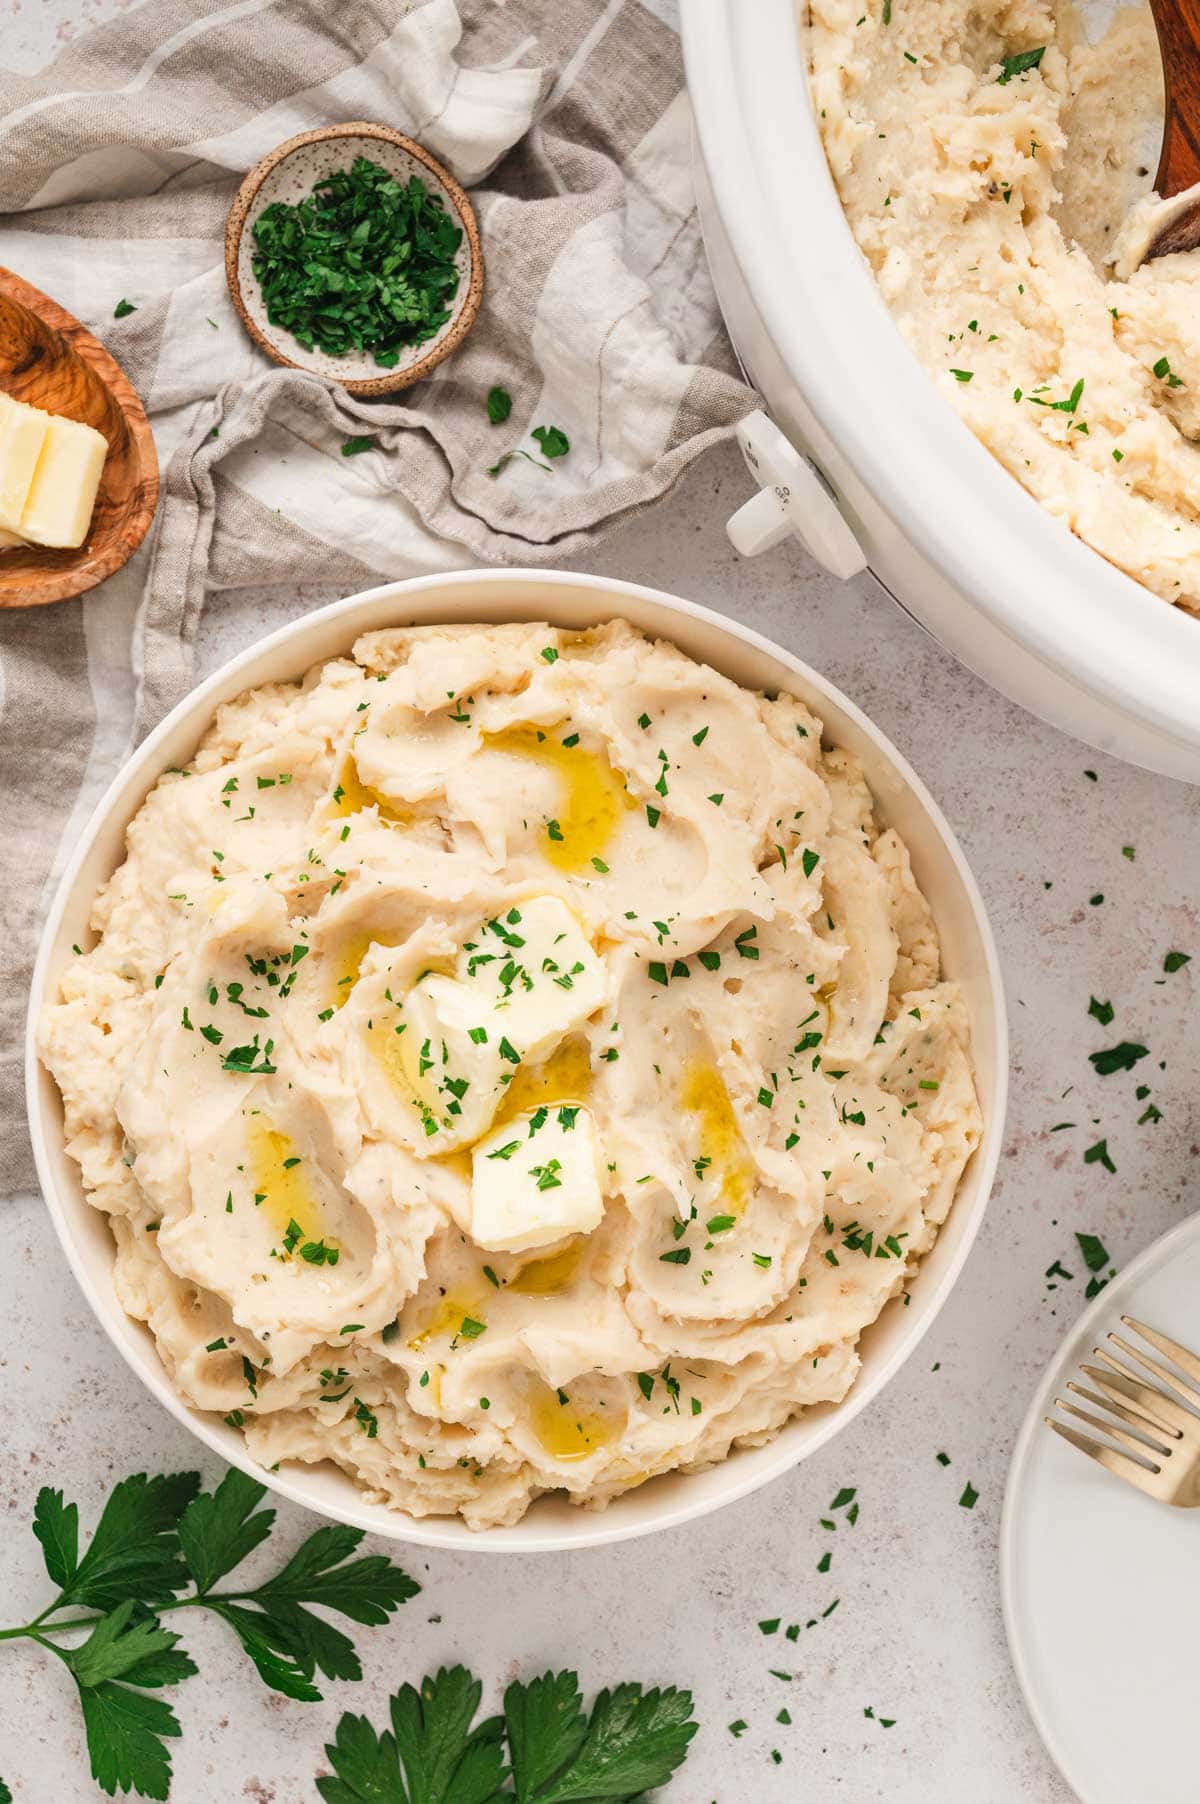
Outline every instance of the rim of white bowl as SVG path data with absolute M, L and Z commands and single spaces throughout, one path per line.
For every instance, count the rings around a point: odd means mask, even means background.
M 59 882 L 45 920 L 31 983 L 26 1026 L 25 1072 L 28 1118 L 38 1178 L 56 1233 L 76 1280 L 113 1345 L 158 1401 L 212 1452 L 285 1498 L 318 1514 L 403 1543 L 491 1553 L 576 1551 L 675 1528 L 759 1490 L 818 1450 L 871 1403 L 916 1349 L 955 1285 L 978 1231 L 993 1186 L 1003 1133 L 1008 1083 L 1006 999 L 994 939 L 981 895 L 955 836 L 921 779 L 888 739 L 849 698 L 807 664 L 753 629 L 694 602 L 640 584 L 578 572 L 500 567 L 443 573 L 379 585 L 316 610 L 260 639 L 216 670 L 177 704 L 125 762 L 93 810 Z M 126 826 L 163 769 L 159 748 L 186 722 L 201 737 L 219 703 L 268 678 L 247 673 L 281 649 L 297 647 L 293 680 L 334 651 L 304 653 L 298 648 L 334 623 L 347 622 L 342 656 L 362 631 L 410 624 L 407 603 L 418 598 L 454 591 L 477 590 L 480 597 L 508 588 L 534 591 L 539 606 L 521 611 L 512 598 L 508 618 L 553 621 L 548 591 L 596 596 L 593 623 L 619 616 L 638 626 L 637 611 L 658 611 L 735 641 L 766 658 L 839 711 L 860 732 L 925 815 L 962 886 L 983 961 L 981 976 L 992 1015 L 989 1052 L 994 1063 L 994 1097 L 965 1178 L 975 1192 L 959 1219 L 958 1244 L 936 1279 L 927 1273 L 946 1226 L 910 1284 L 911 1321 L 876 1368 L 859 1376 L 841 1404 L 810 1406 L 760 1448 L 734 1449 L 725 1460 L 699 1474 L 668 1472 L 597 1512 L 569 1505 L 569 1518 L 547 1522 L 540 1497 L 514 1526 L 471 1529 L 458 1517 L 417 1517 L 371 1502 L 348 1474 L 337 1471 L 332 1499 L 319 1494 L 329 1481 L 321 1466 L 271 1472 L 252 1459 L 242 1435 L 215 1415 L 186 1404 L 162 1365 L 149 1330 L 103 1293 L 56 1180 L 53 1147 L 68 1161 L 54 1083 L 37 1054 L 36 1034 L 61 928 L 83 867 L 100 832 L 136 790 L 138 798 L 121 812 Z M 390 621 L 354 624 L 387 603 Z M 437 624 L 437 614 L 419 606 L 420 624 Z M 663 1496 L 662 1506 L 646 1511 L 645 1500 Z M 78 1181 L 79 1208 L 92 1210 Z M 950 1213 L 965 1208 L 959 1193 Z M 804 1445 L 793 1445 L 804 1426 Z

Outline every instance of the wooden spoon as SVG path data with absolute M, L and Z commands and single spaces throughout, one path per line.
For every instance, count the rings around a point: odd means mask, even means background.
M 90 590 L 126 563 L 143 539 L 155 512 L 160 483 L 154 440 L 142 405 L 124 372 L 91 332 L 50 298 L 7 269 L 0 267 L 0 389 L 22 402 L 87 423 L 106 435 L 109 449 L 87 538 L 79 549 L 54 550 L 29 545 L 0 552 L 0 609 L 67 600 Z
M 1200 183 L 1200 0 L 1150 0 L 1163 60 L 1165 95 L 1165 120 L 1162 150 L 1154 185 L 1156 193 L 1165 201 Z M 1177 211 L 1156 235 L 1146 253 L 1147 259 L 1200 247 L 1200 198 Z

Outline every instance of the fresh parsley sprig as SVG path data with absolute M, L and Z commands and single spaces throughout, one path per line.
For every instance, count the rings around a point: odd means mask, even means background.
M 213 1590 L 271 1534 L 276 1512 L 257 1509 L 266 1487 L 232 1468 L 213 1493 L 201 1492 L 199 1474 L 133 1475 L 114 1486 L 87 1547 L 80 1552 L 79 1511 L 60 1491 L 44 1486 L 36 1499 L 33 1528 L 57 1596 L 29 1623 L 0 1631 L 0 1642 L 28 1638 L 57 1656 L 71 1673 L 79 1692 L 93 1777 L 109 1795 L 119 1790 L 158 1800 L 167 1799 L 172 1767 L 166 1743 L 181 1733 L 171 1704 L 144 1693 L 178 1683 L 199 1670 L 158 1618 L 184 1608 L 207 1608 L 230 1626 L 267 1686 L 301 1702 L 321 1700 L 315 1677 L 359 1679 L 363 1673 L 351 1639 L 309 1606 L 317 1605 L 364 1625 L 384 1624 L 398 1606 L 418 1593 L 419 1586 L 384 1555 L 351 1559 L 363 1531 L 334 1525 L 314 1531 L 275 1575 L 251 1589 Z
M 504 1693 L 503 1714 L 475 1723 L 483 1687 L 465 1668 L 458 1666 L 424 1677 L 419 1690 L 406 1683 L 390 1701 L 391 1730 L 379 1734 L 365 1717 L 345 1713 L 325 1751 L 334 1772 L 315 1781 L 325 1804 L 528 1804 L 601 1804 L 632 1804 L 668 1781 L 685 1758 L 695 1730 L 691 1693 L 673 1688 L 645 1690 L 636 1683 L 601 1691 L 586 1715 L 576 1673 L 565 1671 L 511 1684 Z

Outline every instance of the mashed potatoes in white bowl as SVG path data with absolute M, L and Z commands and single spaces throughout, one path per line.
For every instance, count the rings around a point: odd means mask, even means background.
M 913 773 L 853 706 L 796 659 L 706 609 L 592 576 L 491 571 L 391 585 L 311 614 L 234 660 L 191 695 L 139 749 L 95 813 L 51 909 L 31 994 L 28 1084 L 33 1143 L 46 1196 L 74 1271 L 113 1341 L 161 1401 L 215 1451 L 320 1513 L 407 1541 L 513 1550 L 597 1544 L 678 1523 L 756 1488 L 831 1438 L 894 1374 L 944 1301 L 975 1235 L 996 1166 L 1006 1081 L 1004 1011 L 994 951 L 980 899 L 948 828 Z

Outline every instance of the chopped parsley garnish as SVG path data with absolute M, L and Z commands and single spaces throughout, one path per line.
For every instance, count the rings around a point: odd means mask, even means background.
M 247 1075 L 254 1074 L 270 1075 L 275 1073 L 277 1067 L 270 1062 L 274 1046 L 273 1040 L 268 1039 L 263 1047 L 259 1048 L 259 1037 L 256 1033 L 251 1044 L 232 1048 L 227 1054 L 222 1055 L 220 1063 L 223 1069 Z
M 1099 1271 L 1110 1262 L 1110 1257 L 1102 1241 L 1096 1236 L 1076 1232 L 1076 1238 L 1083 1258 L 1088 1270 L 1093 1273 Z
M 1099 1163 L 1110 1173 L 1115 1173 L 1117 1169 L 1109 1154 L 1106 1138 L 1100 1140 L 1083 1152 L 1083 1161 L 1088 1164 Z
M 1145 1046 L 1131 1042 L 1123 1041 L 1112 1047 L 1088 1056 L 1090 1061 L 1098 1075 L 1109 1075 L 1122 1071 L 1132 1070 L 1139 1061 L 1147 1056 L 1148 1050 Z
M 496 385 L 489 391 L 486 404 L 489 421 L 494 425 L 504 423 L 510 416 L 512 409 L 512 397 L 503 387 Z
M 534 427 L 530 435 L 539 445 L 546 459 L 555 459 L 565 456 L 570 450 L 569 440 L 564 432 L 555 425 Z
M 1170 388 L 1176 388 L 1183 385 L 1182 379 L 1171 371 L 1168 359 L 1164 356 L 1158 359 L 1152 367 L 1154 375 L 1161 380 L 1165 380 Z
M 260 283 L 269 321 L 288 330 L 302 346 L 333 356 L 368 350 L 381 368 L 395 367 L 404 349 L 431 339 L 448 319 L 461 280 L 455 260 L 464 234 L 442 199 L 415 175 L 404 185 L 378 164 L 357 156 L 349 169 L 332 169 L 298 205 L 272 202 L 253 225 L 253 272 Z
M 997 79 L 1000 85 L 1006 85 L 1017 75 L 1022 74 L 1038 67 L 1044 57 L 1046 46 L 1042 46 L 1005 57 L 1002 61 L 1001 72 Z

